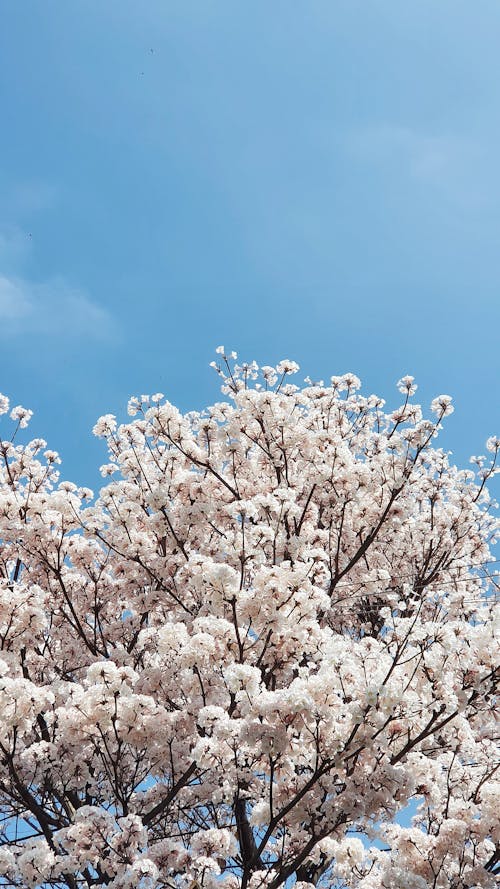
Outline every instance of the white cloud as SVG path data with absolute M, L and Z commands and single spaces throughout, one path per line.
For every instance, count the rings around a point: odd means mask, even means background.
M 454 134 L 427 133 L 413 128 L 390 124 L 376 124 L 350 131 L 342 141 L 345 149 L 353 156 L 364 162 L 379 166 L 387 166 L 391 175 L 400 174 L 416 182 L 445 192 L 450 199 L 468 205 L 480 205 L 492 195 L 485 176 L 491 162 L 480 145 L 465 136 Z
M 63 336 L 73 341 L 79 338 L 108 339 L 115 334 L 115 326 L 109 312 L 97 303 L 82 289 L 75 286 L 64 277 L 54 276 L 47 280 L 39 281 L 30 279 L 23 270 L 31 248 L 30 234 L 15 224 L 0 228 L 0 340 L 17 335 Z M 50 189 L 46 192 L 41 186 L 31 191 L 25 186 L 24 197 L 34 201 L 48 200 Z
M 44 180 L 26 180 L 12 185 L 10 193 L 7 194 L 5 203 L 17 214 L 31 214 L 48 209 L 54 206 L 58 193 L 56 186 Z
M 103 308 L 91 300 L 85 292 L 74 287 L 62 278 L 58 278 L 42 283 L 34 283 L 25 278 L 2 275 L 0 279 L 0 338 L 15 333 L 53 335 L 63 335 L 67 338 L 76 339 L 80 337 L 98 339 L 108 338 L 113 332 L 113 323 L 110 314 Z
M 57 202 L 59 195 L 59 188 L 53 183 L 46 180 L 34 179 L 24 179 L 10 182 L 2 186 L 2 208 L 5 218 L 14 219 L 26 218 L 53 208 Z
M 0 276 L 0 334 L 8 324 L 18 320 L 29 314 L 29 304 L 27 300 L 22 286 L 17 282 L 5 276 Z

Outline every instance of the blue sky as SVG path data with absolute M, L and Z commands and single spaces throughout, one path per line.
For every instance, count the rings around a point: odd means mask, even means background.
M 289 356 L 314 378 L 352 370 L 363 378 L 364 388 L 397 403 L 396 379 L 407 372 L 416 376 L 424 404 L 441 391 L 454 395 L 456 407 L 442 442 L 462 465 L 493 432 L 499 432 L 500 212 L 500 7 L 499 2 L 343 0 L 218 2 L 182 0 L 33 0 L 29 3 L 2 3 L 0 16 L 0 390 L 36 411 L 32 429 L 62 453 L 64 476 L 96 487 L 104 452 L 89 430 L 103 412 L 124 413 L 128 395 L 159 390 L 185 410 L 218 400 L 217 380 L 207 367 L 219 342 L 265 364 Z

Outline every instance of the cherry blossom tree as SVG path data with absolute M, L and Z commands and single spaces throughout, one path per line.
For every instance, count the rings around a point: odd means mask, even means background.
M 220 348 L 217 368 L 225 400 L 201 412 L 182 414 L 160 394 L 131 399 L 127 424 L 103 415 L 93 431 L 107 442 L 106 483 L 95 501 L 91 491 L 59 479 L 58 457 L 41 438 L 20 444 L 31 413 L 0 398 L 3 427 L 0 451 L 0 884 L 7 886 L 132 889 L 247 889 L 324 886 L 357 889 L 487 889 L 495 884 L 500 858 L 498 722 L 495 713 L 499 628 L 491 550 L 500 526 L 486 485 L 495 468 L 500 439 L 488 439 L 489 458 L 476 458 L 474 471 L 455 468 L 434 440 L 452 406 L 447 395 L 432 401 L 432 420 L 412 401 L 416 388 L 412 376 L 399 380 L 400 406 L 388 412 L 382 399 L 359 394 L 360 382 L 352 373 L 299 387 L 289 382 L 298 365 L 286 360 L 274 367 L 238 364 Z M 409 804 L 415 813 L 412 824 L 400 814 Z

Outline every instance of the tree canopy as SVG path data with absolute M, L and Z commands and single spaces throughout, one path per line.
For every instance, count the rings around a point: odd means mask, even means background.
M 498 726 L 495 710 L 498 675 L 498 616 L 491 553 L 500 525 L 486 485 L 495 468 L 500 439 L 487 440 L 488 458 L 476 458 L 474 469 L 458 470 L 434 441 L 452 405 L 448 395 L 433 399 L 430 420 L 413 401 L 416 387 L 412 376 L 399 380 L 400 406 L 388 412 L 381 397 L 360 395 L 360 382 L 353 373 L 293 386 L 297 364 L 286 359 L 275 367 L 239 364 L 221 348 L 216 366 L 225 399 L 200 412 L 182 413 L 161 394 L 130 399 L 130 421 L 120 425 L 112 414 L 100 418 L 93 431 L 107 442 L 106 483 L 98 495 L 59 478 L 58 457 L 41 438 L 19 444 L 31 413 L 0 396 L 0 433 L 0 784 L 0 883 L 9 886 L 132 889 L 276 889 L 283 885 L 389 889 L 465 889 L 494 887 L 500 859 Z M 410 827 L 400 813 L 411 803 L 416 813 Z

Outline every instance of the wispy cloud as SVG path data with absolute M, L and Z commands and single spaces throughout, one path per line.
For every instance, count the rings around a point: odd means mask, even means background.
M 0 338 L 20 333 L 24 334 L 63 335 L 67 338 L 75 339 L 80 338 L 106 339 L 113 334 L 113 321 L 107 310 L 92 301 L 85 292 L 74 287 L 62 278 L 57 278 L 41 283 L 36 283 L 21 277 L 0 276 Z
M 29 313 L 29 303 L 26 298 L 23 287 L 13 280 L 4 276 L 0 276 L 0 334 L 5 331 L 8 325 L 17 322 Z
M 112 338 L 116 330 L 112 317 L 105 307 L 100 305 L 84 290 L 61 276 L 54 276 L 47 280 L 32 280 L 24 270 L 30 250 L 30 235 L 17 226 L 5 226 L 0 232 L 0 340 L 19 335 L 63 336 L 73 341 L 78 338 L 99 340 Z
M 488 171 L 491 166 L 491 160 L 483 148 L 473 140 L 462 135 L 424 132 L 415 128 L 386 123 L 357 128 L 348 132 L 342 141 L 344 149 L 364 163 L 388 167 L 392 175 L 399 173 L 416 182 L 445 192 L 449 198 L 467 205 L 480 205 L 491 198 Z
M 23 181 L 11 182 L 2 192 L 2 202 L 3 212 L 11 218 L 21 217 L 52 209 L 56 203 L 60 190 L 54 184 L 47 181 L 36 179 L 27 179 Z
M 0 273 L 19 268 L 27 257 L 30 249 L 29 238 L 29 234 L 25 232 L 18 226 L 14 225 L 0 227 Z

